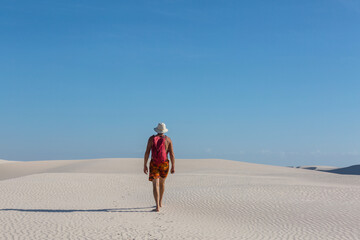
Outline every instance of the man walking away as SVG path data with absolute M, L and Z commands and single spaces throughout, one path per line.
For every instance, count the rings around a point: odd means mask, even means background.
M 156 209 L 153 211 L 159 212 L 162 205 L 162 201 L 165 188 L 165 180 L 168 174 L 169 169 L 169 165 L 168 154 L 170 155 L 171 163 L 171 174 L 175 173 L 175 169 L 174 166 L 175 162 L 175 158 L 173 150 L 173 145 L 171 140 L 169 136 L 164 135 L 167 131 L 165 123 L 159 123 L 157 127 L 153 129 L 159 134 L 151 136 L 148 140 L 147 146 L 144 158 L 144 173 L 147 174 L 148 172 L 147 162 L 151 151 L 151 155 L 149 179 L 153 184 L 153 193 L 156 205 Z

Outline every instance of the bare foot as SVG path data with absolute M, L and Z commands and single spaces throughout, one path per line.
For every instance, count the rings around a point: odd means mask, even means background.
M 157 207 L 151 211 L 155 212 L 159 212 L 161 210 L 159 209 L 161 208 Z
M 159 206 L 162 207 L 162 203 L 160 201 Z

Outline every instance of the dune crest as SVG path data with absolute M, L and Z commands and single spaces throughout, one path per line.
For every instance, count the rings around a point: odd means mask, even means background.
M 15 161 L 11 161 L 0 159 L 0 164 L 9 163 L 11 163 Z

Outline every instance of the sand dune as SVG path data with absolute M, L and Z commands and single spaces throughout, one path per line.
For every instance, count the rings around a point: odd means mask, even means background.
M 355 165 L 347 167 L 343 168 L 339 168 L 330 170 L 322 170 L 324 171 L 332 173 L 342 174 L 359 175 L 360 175 L 360 165 Z
M 309 170 L 323 171 L 324 172 L 340 174 L 353 175 L 360 175 L 360 165 L 355 165 L 347 167 L 341 168 L 329 166 L 317 166 L 313 165 L 315 166 L 300 166 L 295 168 L 297 168 Z
M 298 166 L 297 168 L 305 169 L 310 170 L 325 171 L 337 169 L 339 167 L 327 166 L 322 166 L 314 165 L 310 165 L 308 166 Z
M 11 161 L 0 159 L 0 164 L 7 163 L 11 163 L 13 161 Z
M 0 227 L 1 239 L 358 239 L 360 232 L 358 225 L 360 221 L 360 176 L 331 174 L 324 172 L 213 159 L 177 159 L 176 174 L 168 176 L 163 209 L 160 213 L 151 212 L 154 205 L 150 183 L 142 172 L 142 159 L 94 159 L 92 160 L 71 160 L 5 163 L 0 166 L 0 190 L 2 194 L 0 201 Z

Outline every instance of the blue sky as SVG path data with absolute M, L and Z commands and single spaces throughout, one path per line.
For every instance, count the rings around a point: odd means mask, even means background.
M 310 164 L 344 166 L 360 163 L 360 2 L 355 0 L 283 1 L 80 1 L 29 1 L 1 0 L 0 5 L 0 158 L 11 160 L 39 160 L 114 157 L 143 157 L 147 139 L 158 122 L 165 122 L 169 129 L 168 135 L 173 139 L 176 158 L 218 158 L 277 165 L 306 165 Z

